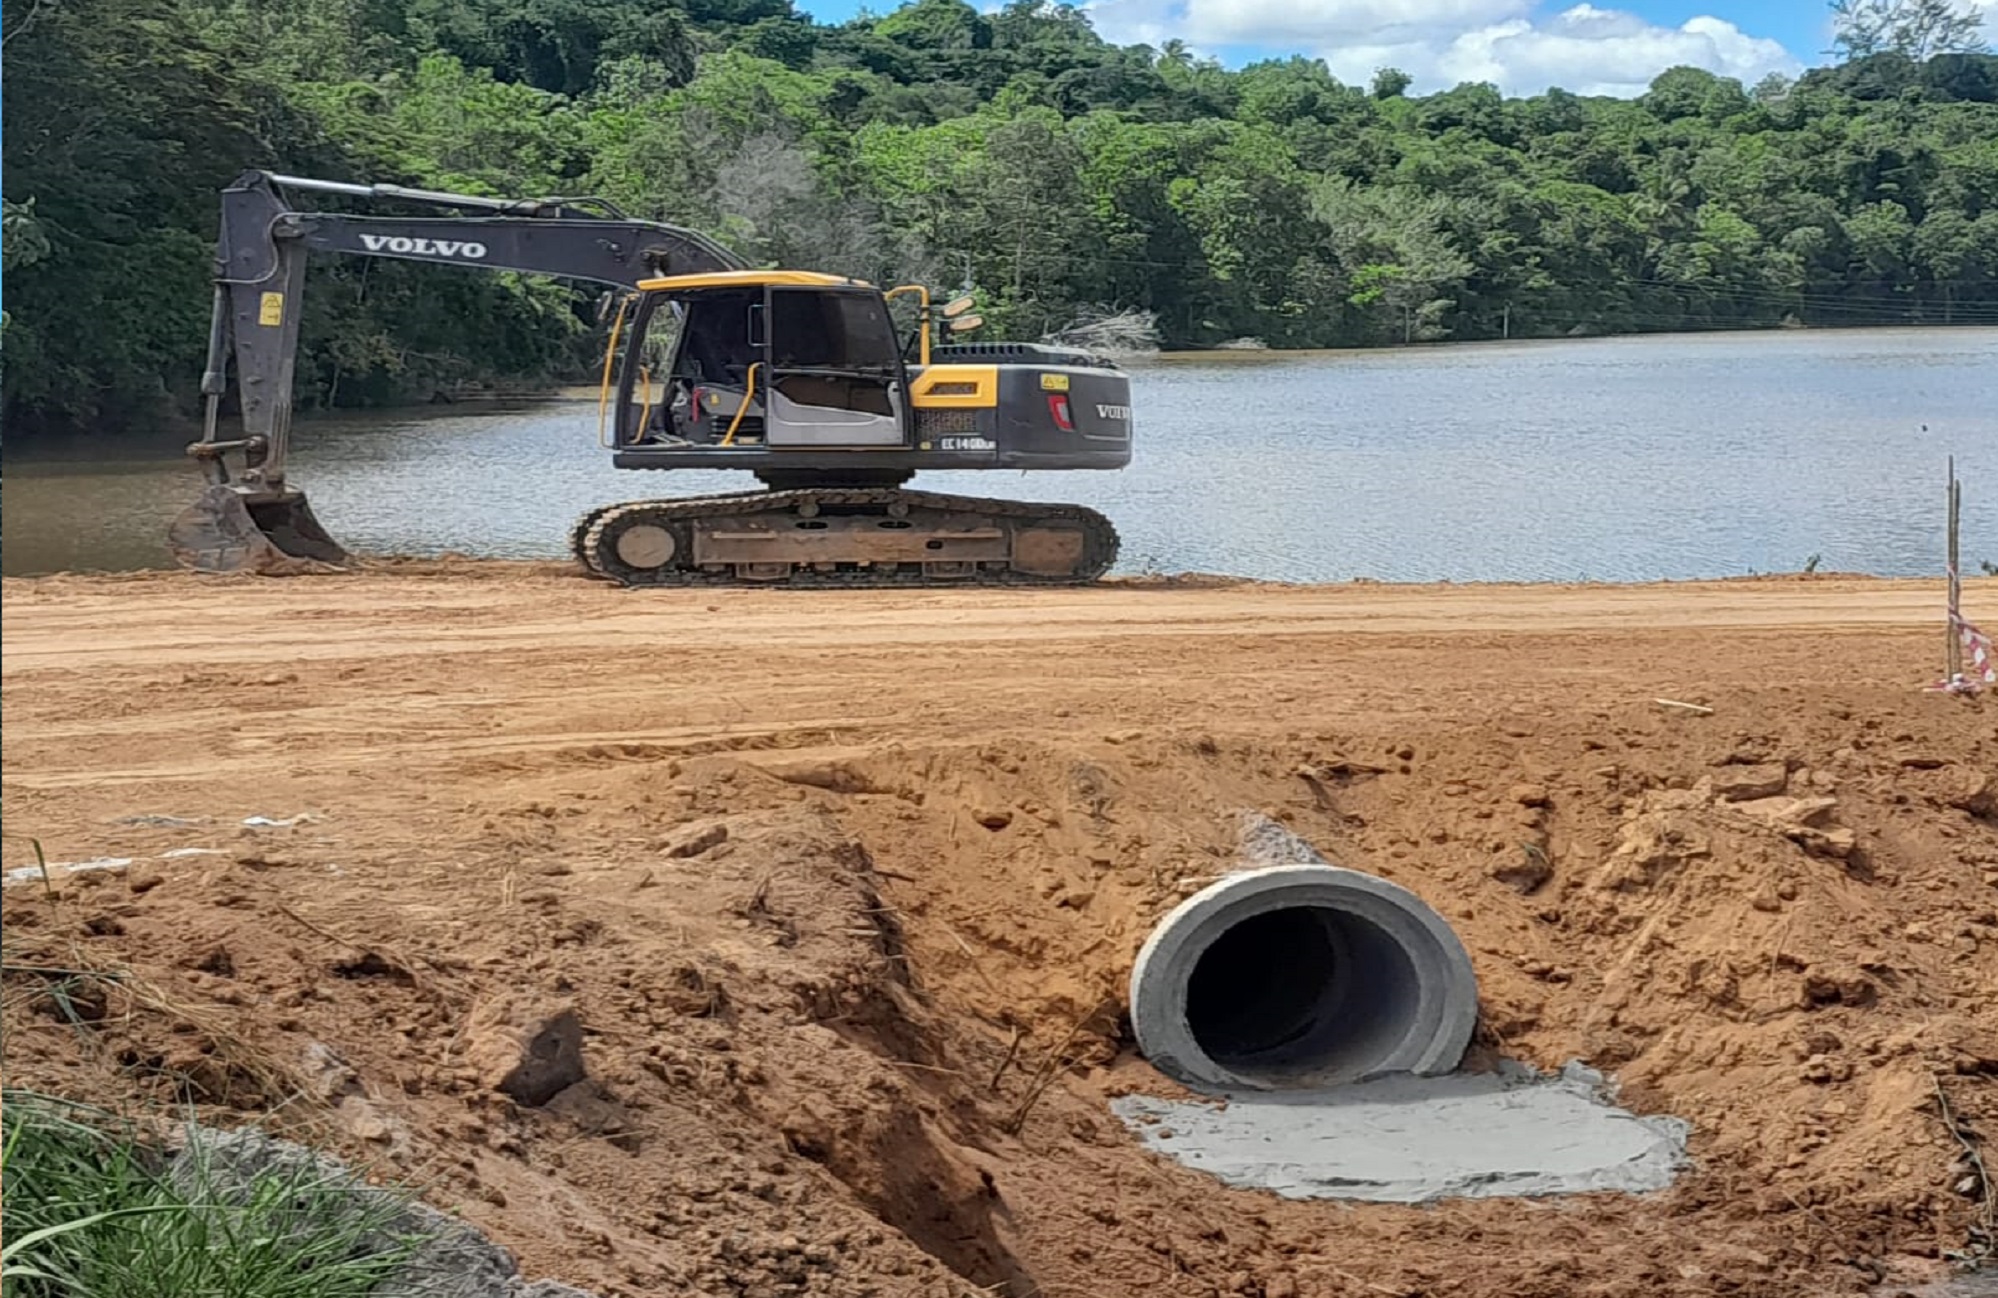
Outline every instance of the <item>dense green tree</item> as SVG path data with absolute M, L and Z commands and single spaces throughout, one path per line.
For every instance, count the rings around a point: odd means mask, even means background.
M 795 16 L 774 16 L 760 19 L 742 29 L 734 47 L 751 56 L 779 62 L 796 69 L 806 68 L 820 47 L 821 31 L 808 21 Z
M 1396 68 L 1382 68 L 1376 71 L 1371 84 L 1371 93 L 1375 99 L 1390 99 L 1402 96 L 1413 82 L 1413 78 L 1406 72 Z
M 0 213 L 0 274 L 30 266 L 46 257 L 50 249 L 48 238 L 34 215 L 33 204 L 32 200 L 22 204 L 5 203 Z M 0 310 L 0 335 L 4 334 L 9 318 L 5 310 Z
M 179 11 L 134 0 L 71 0 L 61 5 L 6 9 L 4 100 L 6 198 L 20 248 L 7 272 L 6 415 L 10 429 L 23 412 L 87 423 L 111 413 L 142 416 L 162 413 L 167 380 L 159 359 L 187 355 L 187 338 L 206 331 L 209 256 L 201 230 L 212 227 L 215 190 L 259 155 L 249 97 L 226 77 L 222 55 Z
M 694 47 L 683 16 L 676 10 L 632 5 L 625 0 L 411 0 L 404 19 L 411 38 L 418 44 L 453 56 L 467 65 L 491 69 L 498 78 L 572 96 L 591 88 L 601 63 L 631 54 L 653 60 L 680 76 L 691 75 Z
M 732 29 L 750 25 L 772 18 L 796 17 L 791 0 L 682 0 L 677 7 L 694 23 L 704 27 Z M 671 9 L 667 6 L 645 4 L 644 9 Z
M 1327 229 L 1350 289 L 1346 301 L 1359 311 L 1374 339 L 1429 339 L 1444 336 L 1453 292 L 1472 273 L 1473 265 L 1458 249 L 1449 230 L 1452 204 L 1445 197 L 1408 186 L 1360 186 L 1336 176 L 1322 183 L 1312 196 L 1313 214 Z
M 217 189 L 245 166 L 509 195 L 590 193 L 721 237 L 753 261 L 976 289 L 995 331 L 1030 337 L 1129 309 L 1155 318 L 1167 344 L 1199 345 L 1252 336 L 1278 346 L 1354 345 L 1603 331 L 1883 322 L 1998 323 L 1998 69 L 1949 0 L 1848 0 L 1839 8 L 1844 62 L 1753 87 L 1690 66 L 1668 69 L 1634 100 L 1549 92 L 1515 100 L 1476 82 L 1413 98 L 1406 73 L 1383 67 L 1366 87 L 1344 85 L 1315 59 L 1262 60 L 1232 72 L 1170 40 L 1158 48 L 1104 42 L 1080 7 L 1055 0 L 929 0 L 827 26 L 773 0 L 32 0 L 4 9 L 5 416 L 10 430 L 138 425 L 191 412 L 205 336 Z M 576 372 L 601 341 L 591 293 L 542 281 L 396 263 L 322 261 L 310 270 L 299 391 L 304 402 L 383 403 L 495 378 L 538 381 Z
M 971 51 L 991 48 L 993 34 L 991 23 L 965 0 L 915 0 L 873 24 L 876 34 L 914 49 L 928 51 Z

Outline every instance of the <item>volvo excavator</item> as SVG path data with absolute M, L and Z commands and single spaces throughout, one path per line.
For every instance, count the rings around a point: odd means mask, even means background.
M 1109 520 L 1090 508 L 933 494 L 905 486 L 922 469 L 1121 469 L 1131 461 L 1132 425 L 1128 377 L 1109 361 L 1085 351 L 1035 344 L 950 341 L 981 323 L 967 297 L 936 305 L 924 286 L 882 287 L 812 271 L 758 269 L 700 233 L 628 217 L 600 199 L 511 200 L 247 171 L 223 190 L 202 439 L 187 447 L 207 482 L 199 498 L 170 525 L 169 545 L 180 564 L 201 571 L 288 574 L 341 566 L 350 559 L 285 475 L 304 274 L 308 253 L 333 253 L 542 275 L 609 286 L 609 331 L 598 405 L 598 441 L 618 469 L 730 469 L 751 472 L 761 488 L 720 495 L 628 501 L 592 509 L 571 529 L 570 550 L 588 573 L 629 587 L 751 583 L 800 586 L 1088 584 L 1111 568 L 1119 540 Z M 418 217 L 299 210 L 295 192 L 420 205 L 449 214 Z M 219 435 L 232 357 L 241 435 Z M 898 326 L 890 303 L 907 297 L 914 326 Z

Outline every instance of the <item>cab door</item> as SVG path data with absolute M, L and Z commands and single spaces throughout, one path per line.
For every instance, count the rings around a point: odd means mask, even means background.
M 772 449 L 885 449 L 911 446 L 907 381 L 895 328 L 882 296 L 873 289 L 772 286 L 766 292 L 765 444 Z

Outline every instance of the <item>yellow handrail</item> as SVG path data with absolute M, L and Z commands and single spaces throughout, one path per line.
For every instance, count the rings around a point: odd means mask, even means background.
M 760 361 L 749 366 L 746 375 L 746 390 L 738 409 L 720 444 L 725 447 L 733 445 L 733 440 L 754 396 L 757 371 L 760 366 Z
M 652 401 L 650 386 L 649 366 L 640 365 L 640 380 L 643 386 L 641 418 L 638 427 L 638 436 L 633 441 L 642 441 L 646 436 L 649 426 L 649 418 Z
M 931 334 L 932 330 L 930 293 L 925 285 L 903 285 L 892 289 L 884 294 L 884 300 L 891 300 L 900 294 L 912 292 L 919 294 L 921 330 L 919 344 L 919 365 L 926 368 L 930 363 Z
M 597 442 L 600 447 L 610 448 L 612 444 L 605 440 L 606 415 L 610 396 L 612 367 L 626 312 L 633 298 L 628 294 L 620 302 L 606 349 L 602 373 L 599 406 L 599 422 L 597 428 Z

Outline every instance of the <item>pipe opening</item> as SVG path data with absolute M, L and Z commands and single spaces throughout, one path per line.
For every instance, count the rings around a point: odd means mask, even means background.
M 1277 1084 L 1305 1076 L 1322 1083 L 1366 1073 L 1396 1048 L 1419 1010 L 1420 982 L 1406 951 L 1393 937 L 1363 917 L 1322 906 L 1292 906 L 1255 914 L 1221 932 L 1196 958 L 1186 988 L 1186 1019 L 1194 1041 L 1211 1060 L 1246 1080 Z
M 1238 872 L 1200 891 L 1165 917 L 1147 940 L 1131 973 L 1131 1014 L 1140 1050 L 1162 1071 L 1195 1088 L 1218 1091 L 1317 1088 L 1399 1071 L 1430 1075 L 1457 1067 L 1475 1025 L 1478 992 L 1468 956 L 1448 925 L 1416 896 L 1384 879 L 1330 866 L 1293 865 Z

